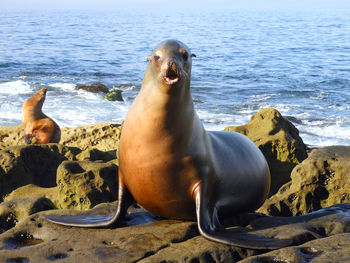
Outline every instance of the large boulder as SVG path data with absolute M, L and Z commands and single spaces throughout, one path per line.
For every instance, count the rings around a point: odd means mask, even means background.
M 238 132 L 246 136 L 254 142 L 260 149 L 263 153 L 269 165 L 271 174 L 271 185 L 270 196 L 276 193 L 281 186 L 290 180 L 290 174 L 294 167 L 301 162 L 307 157 L 306 147 L 301 138 L 298 131 L 293 124 L 283 117 L 277 110 L 270 108 L 265 108 L 260 110 L 257 114 L 253 115 L 247 124 L 240 126 L 231 126 L 224 129 L 227 131 L 233 131 Z
M 272 215 L 291 216 L 304 214 L 337 204 L 350 202 L 350 146 L 332 146 L 324 148 L 315 149 L 311 152 L 310 156 L 300 164 L 293 169 L 291 176 L 292 181 L 281 187 L 277 194 L 266 200 L 264 204 L 259 210 L 260 212 Z
M 97 124 L 85 125 L 72 128 L 62 128 L 61 130 L 62 134 L 60 143 L 67 146 L 77 147 L 84 151 L 85 150 L 94 148 L 103 151 L 114 151 L 118 150 L 121 131 L 121 125 L 117 124 L 103 123 L 99 123 Z
M 10 193 L 17 188 L 29 184 L 34 184 L 41 187 L 51 187 L 56 186 L 56 171 L 58 166 L 65 160 L 74 160 L 76 154 L 81 153 L 80 149 L 72 147 L 67 147 L 60 144 L 45 144 L 41 145 L 29 145 L 13 146 L 9 147 L 5 150 L 0 150 L 0 202 L 3 200 L 4 196 Z
M 100 203 L 114 201 L 117 199 L 118 179 L 118 168 L 115 164 L 111 163 L 94 162 L 86 160 L 84 161 L 65 161 L 58 167 L 57 172 L 58 200 L 58 207 L 63 208 L 78 209 L 82 210 L 89 209 Z

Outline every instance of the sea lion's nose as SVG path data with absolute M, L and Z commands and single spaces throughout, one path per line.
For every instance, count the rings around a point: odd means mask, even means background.
M 170 76 L 174 76 L 176 75 L 177 77 L 177 66 L 175 62 L 174 61 L 170 61 L 168 64 L 168 68 L 166 72 L 166 74 L 168 77 Z
M 169 61 L 168 64 L 168 70 L 176 71 L 177 66 L 175 62 L 173 61 Z
M 177 66 L 176 62 L 172 59 L 168 59 L 167 61 L 164 61 L 162 66 L 161 69 L 164 76 L 168 75 L 168 72 L 176 72 L 177 70 Z
M 180 78 L 179 66 L 178 65 L 174 59 L 170 59 L 166 61 L 164 61 L 164 62 L 161 69 L 162 77 L 166 84 L 171 85 L 172 85 L 178 82 Z

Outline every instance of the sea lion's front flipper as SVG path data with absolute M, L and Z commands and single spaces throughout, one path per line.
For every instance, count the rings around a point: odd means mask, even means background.
M 197 219 L 199 231 L 204 237 L 208 239 L 213 241 L 235 246 L 254 249 L 275 249 L 285 247 L 291 244 L 293 240 L 287 239 L 276 239 L 254 234 L 249 233 L 249 230 L 245 228 L 235 228 L 229 229 L 222 227 L 218 220 L 216 211 L 214 207 L 213 211 L 209 211 L 209 208 L 205 206 L 203 200 L 203 195 L 200 185 L 196 190 L 195 194 L 196 210 Z
M 111 224 L 116 220 L 115 218 L 117 217 L 117 213 L 113 214 L 101 215 L 77 215 L 55 216 L 46 216 L 47 219 L 52 222 L 58 224 L 70 226 L 86 227 L 90 227 L 107 226 Z
M 119 223 L 120 219 L 124 217 L 126 213 L 129 206 L 135 202 L 132 196 L 128 190 L 125 186 L 121 179 L 123 177 L 119 173 L 119 178 L 118 201 L 118 205 L 116 213 L 112 214 L 100 215 L 74 215 L 68 216 L 70 215 L 64 216 L 45 216 L 48 220 L 54 223 L 70 226 L 89 227 L 97 227 L 108 226 Z

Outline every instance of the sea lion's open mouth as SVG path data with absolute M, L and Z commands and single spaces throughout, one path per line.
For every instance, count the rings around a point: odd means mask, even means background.
M 173 85 L 179 82 L 180 78 L 180 75 L 176 68 L 175 64 L 171 64 L 168 68 L 166 72 L 162 77 L 164 81 L 167 85 Z

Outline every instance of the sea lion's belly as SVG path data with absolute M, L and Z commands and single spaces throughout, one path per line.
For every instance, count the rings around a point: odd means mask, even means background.
M 164 157 L 160 160 L 151 160 L 140 163 L 135 162 L 129 163 L 122 162 L 122 170 L 127 172 L 123 174 L 124 182 L 137 203 L 149 211 L 160 216 L 170 218 L 195 219 L 195 205 L 192 198 L 193 189 L 199 180 L 195 167 L 187 161 L 188 157 L 180 161 L 175 161 L 171 158 Z

